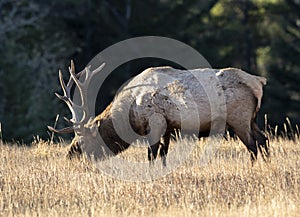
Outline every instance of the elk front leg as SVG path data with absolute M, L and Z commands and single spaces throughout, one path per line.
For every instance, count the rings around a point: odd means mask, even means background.
M 155 159 L 156 159 L 157 155 L 158 155 L 158 151 L 161 144 L 159 141 L 158 143 L 156 143 L 152 145 L 151 144 L 148 148 L 148 160 L 150 164 L 153 164 Z
M 70 146 L 67 156 L 67 158 L 71 159 L 75 157 L 78 158 L 82 155 L 82 150 L 78 143 L 76 139 L 73 139 L 73 140 Z
M 148 150 L 148 159 L 151 165 L 153 163 L 157 156 L 159 148 L 162 144 L 163 147 L 163 144 L 159 142 L 162 136 L 165 132 L 167 127 L 167 124 L 164 117 L 160 114 L 159 113 L 155 113 L 150 117 L 149 122 L 149 124 L 150 132 L 148 136 L 149 145 Z M 160 155 L 162 156 L 161 152 Z
M 160 149 L 160 155 L 162 162 L 162 164 L 165 168 L 166 166 L 166 157 L 168 152 L 170 140 L 170 133 L 169 132 L 165 133 L 165 134 L 163 138 L 164 142 L 164 145 L 163 143 Z

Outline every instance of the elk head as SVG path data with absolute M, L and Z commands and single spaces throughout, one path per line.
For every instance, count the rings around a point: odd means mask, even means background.
M 61 87 L 63 91 L 63 95 L 55 93 L 58 98 L 66 103 L 72 115 L 72 119 L 63 118 L 72 126 L 61 129 L 56 129 L 48 125 L 49 130 L 56 133 L 70 133 L 74 132 L 75 136 L 71 144 L 71 148 L 68 156 L 70 157 L 72 153 L 70 152 L 75 152 L 81 155 L 83 148 L 87 155 L 90 156 L 96 152 L 103 151 L 99 146 L 99 150 L 95 149 L 95 144 L 99 143 L 100 138 L 97 137 L 98 132 L 98 128 L 97 124 L 94 120 L 94 114 L 92 114 L 88 106 L 88 88 L 93 77 L 102 70 L 105 65 L 105 62 L 97 68 L 91 72 L 91 66 L 86 67 L 84 70 L 76 74 L 75 69 L 74 63 L 72 60 L 69 69 L 70 77 L 66 85 L 65 81 L 64 83 L 63 76 L 61 70 L 59 70 L 59 79 Z M 75 103 L 71 96 L 71 90 L 75 83 L 74 93 L 78 89 L 80 96 L 80 104 Z M 101 154 L 97 153 L 97 156 L 101 156 Z

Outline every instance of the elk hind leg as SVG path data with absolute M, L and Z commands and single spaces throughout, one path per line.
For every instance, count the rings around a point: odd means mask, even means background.
M 250 127 L 248 127 L 244 128 L 234 129 L 234 131 L 244 144 L 247 148 L 250 154 L 251 158 L 252 165 L 255 161 L 256 161 L 258 152 L 255 140 L 253 137 L 252 133 L 250 129 Z
M 269 160 L 270 152 L 269 154 L 268 140 L 264 134 L 261 131 L 257 125 L 253 120 L 251 124 L 253 135 L 256 141 L 257 141 L 257 145 L 259 149 L 264 160 L 264 161 L 268 161 Z

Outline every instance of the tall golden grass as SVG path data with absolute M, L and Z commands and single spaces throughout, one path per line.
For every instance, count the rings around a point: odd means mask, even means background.
M 300 142 L 297 136 L 292 141 L 281 137 L 271 138 L 270 144 L 271 152 L 271 162 L 265 163 L 260 156 L 257 161 L 252 167 L 248 153 L 241 141 L 233 139 L 222 140 L 217 152 L 205 163 L 199 164 L 199 156 L 203 156 L 204 147 L 213 143 L 214 139 L 197 141 L 192 139 L 173 142 L 173 150 L 176 145 L 189 144 L 196 146 L 188 159 L 174 171 L 160 178 L 144 182 L 125 181 L 106 175 L 94 164 L 84 159 L 67 160 L 66 155 L 67 148 L 64 143 L 54 144 L 37 139 L 31 147 L 19 146 L 12 144 L 0 144 L 0 215 L 5 216 L 176 216 L 300 216 Z M 146 162 L 146 148 L 134 146 L 117 157 L 132 161 Z M 119 170 L 119 165 L 110 165 L 110 169 L 120 173 L 132 173 L 132 176 L 141 175 L 141 171 L 132 171 L 132 168 Z M 152 168 L 147 165 L 148 171 L 145 173 L 158 173 L 164 170 L 159 159 Z M 172 163 L 172 159 L 168 159 L 168 164 Z

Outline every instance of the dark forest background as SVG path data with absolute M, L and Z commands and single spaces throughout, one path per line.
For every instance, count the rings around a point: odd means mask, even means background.
M 74 59 L 77 70 L 82 70 L 94 56 L 109 46 L 120 41 L 131 37 L 152 35 L 168 37 L 179 40 L 191 46 L 201 53 L 214 68 L 233 67 L 241 68 L 253 74 L 262 75 L 268 77 L 268 84 L 265 88 L 262 108 L 258 120 L 263 123 L 264 114 L 268 114 L 269 124 L 282 126 L 288 116 L 293 124 L 299 124 L 300 116 L 300 89 L 299 85 L 300 77 L 300 0 L 294 0 L 143 0 L 8 0 L 0 0 L 0 120 L 2 127 L 3 138 L 8 141 L 13 139 L 25 142 L 30 142 L 35 134 L 48 139 L 47 125 L 53 125 L 57 114 L 68 116 L 69 112 L 65 105 L 55 97 L 54 91 L 61 92 L 58 81 L 58 69 L 62 69 L 68 77 L 67 69 L 70 59 Z M 147 67 L 160 65 L 164 62 L 155 59 L 146 61 L 133 61 L 122 67 L 107 80 L 101 94 L 98 110 L 103 109 L 113 97 L 115 92 L 124 81 L 140 72 Z M 63 121 L 59 121 L 59 127 L 64 125 Z

